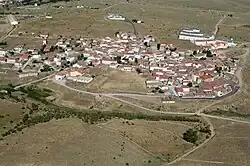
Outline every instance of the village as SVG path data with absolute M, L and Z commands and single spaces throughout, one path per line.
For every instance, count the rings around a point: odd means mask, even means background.
M 234 74 L 237 69 L 238 58 L 230 58 L 218 49 L 225 49 L 236 46 L 227 41 L 217 40 L 212 43 L 212 39 L 202 39 L 205 44 L 199 45 L 199 49 L 189 50 L 178 48 L 175 45 L 167 43 L 157 43 L 155 38 L 149 35 L 143 37 L 139 37 L 132 33 L 128 33 L 116 32 L 114 38 L 108 37 L 97 39 L 87 39 L 83 38 L 73 39 L 60 38 L 55 46 L 47 47 L 49 35 L 39 35 L 43 41 L 41 48 L 37 49 L 31 49 L 20 46 L 16 47 L 11 50 L 0 50 L 0 63 L 3 65 L 11 65 L 11 70 L 15 70 L 18 78 L 33 77 L 37 77 L 42 73 L 54 73 L 54 80 L 59 81 L 71 81 L 83 84 L 88 84 L 95 80 L 95 76 L 89 72 L 94 68 L 98 68 L 107 67 L 125 72 L 134 72 L 138 74 L 138 77 L 147 76 L 145 83 L 148 91 L 144 93 L 156 94 L 159 93 L 172 98 L 196 98 L 213 99 L 222 97 L 238 90 L 237 84 L 238 80 Z M 188 36 L 193 36 L 187 33 L 199 33 L 198 29 L 186 29 L 180 33 L 182 39 L 192 41 L 193 38 L 189 39 Z M 201 43 L 201 40 L 194 40 L 197 42 Z M 182 37 L 186 34 L 186 38 Z

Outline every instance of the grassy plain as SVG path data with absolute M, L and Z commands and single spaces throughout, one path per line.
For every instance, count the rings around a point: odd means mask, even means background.
M 96 37 L 113 36 L 117 30 L 124 31 L 129 31 L 133 32 L 133 28 L 129 23 L 120 21 L 110 21 L 103 18 L 110 13 L 118 13 L 130 19 L 139 19 L 144 21 L 144 24 L 135 24 L 138 33 L 143 35 L 148 34 L 154 35 L 156 37 L 162 42 L 174 42 L 176 45 L 184 47 L 192 48 L 195 46 L 187 42 L 176 40 L 180 29 L 184 27 L 197 27 L 206 33 L 211 33 L 214 29 L 215 24 L 219 21 L 223 14 L 233 13 L 233 17 L 228 17 L 220 27 L 220 35 L 230 36 L 235 38 L 235 40 L 244 41 L 249 39 L 247 35 L 243 35 L 249 32 L 249 28 L 242 26 L 238 26 L 234 29 L 234 25 L 243 25 L 248 24 L 250 16 L 249 9 L 250 9 L 248 0 L 235 1 L 231 0 L 222 0 L 209 2 L 205 0 L 190 0 L 186 1 L 182 0 L 177 1 L 171 0 L 154 0 L 156 1 L 140 0 L 136 1 L 132 0 L 128 4 L 121 0 L 116 0 L 94 1 L 84 0 L 82 1 L 62 2 L 50 4 L 44 4 L 38 7 L 29 6 L 13 9 L 21 14 L 29 14 L 35 16 L 34 18 L 20 20 L 21 24 L 15 33 L 20 31 L 25 32 L 27 31 L 29 35 L 33 33 L 37 34 L 42 33 L 49 33 L 52 35 L 59 35 L 72 36 L 79 35 Z M 100 9 L 78 8 L 76 7 L 83 5 L 89 7 L 99 8 Z M 53 19 L 46 19 L 45 15 L 51 15 Z M 62 6 L 65 8 L 56 8 L 53 6 Z
M 175 103 L 163 103 L 162 98 L 160 97 L 150 97 L 144 96 L 146 97 L 136 96 L 131 97 L 119 96 L 115 96 L 129 102 L 136 104 L 143 107 L 155 110 L 169 112 L 195 112 L 204 107 L 212 103 L 214 101 L 208 100 L 175 100 Z M 171 101 L 171 99 L 168 100 Z
M 248 143 L 249 145 L 249 139 L 250 135 L 248 131 L 249 127 L 249 124 L 242 124 L 231 122 L 226 122 L 219 120 L 211 120 L 215 127 L 216 135 L 211 141 L 204 146 L 193 153 L 186 157 L 180 162 L 174 164 L 174 166 L 185 165 L 186 161 L 188 164 L 186 165 L 193 165 L 202 166 L 213 165 L 217 166 L 224 165 L 238 165 L 247 166 L 249 162 L 249 148 Z
M 114 120 L 104 125 L 104 128 L 109 130 L 126 138 L 134 142 L 146 150 L 155 155 L 164 158 L 168 161 L 183 153 L 194 145 L 186 142 L 181 138 L 183 133 L 186 129 L 191 127 L 183 124 L 160 121 L 161 122 L 152 122 L 141 120 L 134 120 L 130 121 L 122 120 Z
M 79 120 L 73 119 L 67 119 L 63 120 L 56 120 L 43 124 L 39 124 L 24 130 L 24 134 L 19 133 L 14 136 L 10 136 L 8 139 L 1 142 L 0 146 L 2 150 L 0 161 L 0 166 L 19 165 L 32 165 L 41 166 L 48 165 L 59 166 L 76 165 L 80 166 L 89 165 L 97 166 L 102 165 L 108 166 L 109 165 L 126 165 L 127 162 L 130 165 L 140 165 L 153 166 L 160 165 L 161 161 L 155 157 L 145 152 L 136 146 L 130 141 L 118 135 L 114 134 L 95 125 L 88 125 Z
M 44 87 L 48 88 L 52 90 L 56 93 L 56 99 L 55 104 L 61 105 L 62 106 L 69 107 L 77 109 L 84 111 L 89 111 L 93 110 L 102 111 L 107 111 L 136 112 L 145 113 L 145 111 L 136 107 L 131 106 L 122 102 L 107 98 L 108 97 L 103 97 L 90 95 L 81 93 L 77 93 L 68 89 L 64 87 L 48 81 L 49 82 L 44 82 L 39 84 L 40 87 Z
M 229 0 L 227 0 L 208 2 L 204 0 L 200 1 L 197 0 L 188 2 L 184 1 L 177 1 L 169 0 L 165 1 L 161 0 L 151 1 L 144 0 L 134 1 L 129 1 L 132 3 L 124 3 L 124 1 L 118 1 L 112 0 L 100 2 L 83 0 L 79 2 L 61 3 L 50 5 L 42 5 L 36 10 L 21 8 L 23 9 L 15 9 L 22 13 L 27 13 L 37 15 L 39 18 L 29 20 L 25 20 L 17 31 L 23 31 L 47 33 L 48 32 L 59 35 L 73 36 L 77 34 L 86 35 L 97 37 L 106 36 L 112 36 L 117 30 L 126 31 L 133 31 L 131 25 L 125 22 L 104 20 L 104 18 L 109 13 L 118 13 L 125 16 L 129 19 L 140 19 L 146 22 L 143 24 L 136 24 L 137 31 L 141 34 L 150 34 L 154 35 L 163 42 L 173 42 L 177 37 L 179 30 L 184 27 L 198 27 L 207 33 L 211 33 L 214 29 L 215 24 L 219 21 L 223 14 L 227 14 L 229 12 L 234 12 L 235 17 L 230 18 L 230 21 L 224 23 L 226 24 L 237 23 L 237 22 L 241 23 L 250 15 L 246 12 L 250 7 L 245 4 L 250 3 L 245 0 L 236 2 Z M 100 8 L 98 9 L 76 8 L 77 5 L 85 5 Z M 51 7 L 54 5 L 60 5 L 65 7 L 62 9 L 58 9 Z M 227 30 L 224 35 L 232 36 L 234 32 Z M 53 19 L 46 19 L 45 17 L 46 13 L 53 16 Z M 245 37 L 241 33 L 236 33 L 236 38 Z M 182 42 L 175 41 L 179 44 L 186 44 Z
M 26 111 L 22 109 L 22 104 L 10 102 L 6 100 L 0 100 L 0 106 L 1 104 L 0 111 L 0 117 L 1 115 L 0 122 L 0 133 L 1 133 L 8 130 L 9 128 L 13 127 L 13 123 L 14 123 L 20 120 L 23 114 L 23 112 L 25 112 Z

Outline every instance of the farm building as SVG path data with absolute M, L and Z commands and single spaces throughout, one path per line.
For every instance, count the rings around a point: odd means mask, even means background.
M 14 15 L 8 15 L 7 18 L 9 22 L 11 25 L 15 25 L 19 24 L 19 23 L 15 17 Z
M 202 33 L 201 32 L 199 29 L 191 28 L 188 29 L 186 28 L 182 30 L 179 34 L 178 38 L 182 40 L 187 40 L 191 41 L 200 40 L 212 40 L 215 38 L 212 34 L 212 36 L 206 35 Z

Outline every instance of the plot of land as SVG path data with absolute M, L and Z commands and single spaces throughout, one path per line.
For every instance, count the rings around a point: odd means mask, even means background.
M 96 96 L 79 93 L 76 92 L 68 89 L 64 87 L 48 81 L 49 82 L 44 82 L 39 84 L 39 86 L 48 88 L 54 91 L 57 95 L 57 97 L 55 103 L 62 106 L 74 108 L 79 109 L 83 111 L 95 110 L 100 111 L 107 111 L 134 112 L 138 112 L 145 113 L 145 111 L 136 107 L 133 107 L 129 105 L 122 102 L 118 101 L 105 97 Z
M 102 165 L 106 166 L 115 165 L 126 165 L 127 162 L 130 165 L 138 165 L 153 166 L 160 165 L 160 160 L 148 154 L 129 141 L 118 135 L 114 135 L 113 133 L 93 125 L 89 125 L 85 124 L 79 120 L 73 119 L 53 121 L 45 124 L 40 124 L 25 130 L 23 135 L 19 134 L 9 137 L 8 141 L 3 141 L 0 145 L 1 149 L 0 166 L 21 165 L 31 165 L 42 166 L 46 165 L 61 166 L 66 166 L 70 165 L 75 166 L 80 166 L 87 165 L 98 166 Z M 122 147 L 124 151 L 121 151 Z
M 5 100 L 0 100 L 0 106 L 1 104 L 0 111 L 0 115 L 5 117 L 0 118 L 0 133 L 4 131 L 7 131 L 13 124 L 12 125 L 11 121 L 15 122 L 20 120 L 24 111 L 24 110 L 20 109 L 22 108 L 22 105 L 17 103 L 13 103 Z
M 225 122 L 216 120 L 212 120 L 212 123 L 215 124 L 216 136 L 208 143 L 190 155 L 186 157 L 182 161 L 175 164 L 173 164 L 177 166 L 181 165 L 186 166 L 186 160 L 191 160 L 187 163 L 190 165 L 208 166 L 207 165 L 214 163 L 213 165 L 238 165 L 245 166 L 249 165 L 249 150 L 250 152 L 249 141 L 250 136 L 249 131 L 250 124 L 241 124 L 229 122 Z
M 167 160 L 171 160 L 193 146 L 192 144 L 186 142 L 181 138 L 182 134 L 189 126 L 182 124 L 175 123 L 159 122 L 152 122 L 141 120 L 125 121 L 127 120 L 113 120 L 112 122 L 108 123 L 103 127 L 132 141 L 133 141 L 146 150 L 152 153 L 157 156 L 163 157 Z
M 195 112 L 204 107 L 205 107 L 213 102 L 215 101 L 207 100 L 176 100 L 168 99 L 165 104 L 162 100 L 164 99 L 161 97 L 153 97 L 147 96 L 143 97 L 139 96 L 115 96 L 129 102 L 136 104 L 143 107 L 152 109 L 160 111 L 171 112 Z M 176 103 L 167 103 L 167 101 L 173 101 Z
M 70 86 L 74 86 L 75 88 L 87 90 L 94 92 L 125 92 L 129 93 L 130 92 L 134 93 L 139 92 L 147 92 L 147 89 L 145 84 L 146 78 L 144 78 L 134 72 L 126 72 L 118 70 L 114 70 L 110 69 L 108 71 L 103 73 L 103 74 L 96 77 L 95 77 L 93 81 L 88 84 L 74 83 L 69 83 Z

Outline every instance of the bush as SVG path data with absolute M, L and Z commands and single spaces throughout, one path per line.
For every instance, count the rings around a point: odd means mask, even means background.
M 195 144 L 198 139 L 198 136 L 197 131 L 190 128 L 191 129 L 189 129 L 184 133 L 183 134 L 183 139 L 187 141 L 188 142 Z

